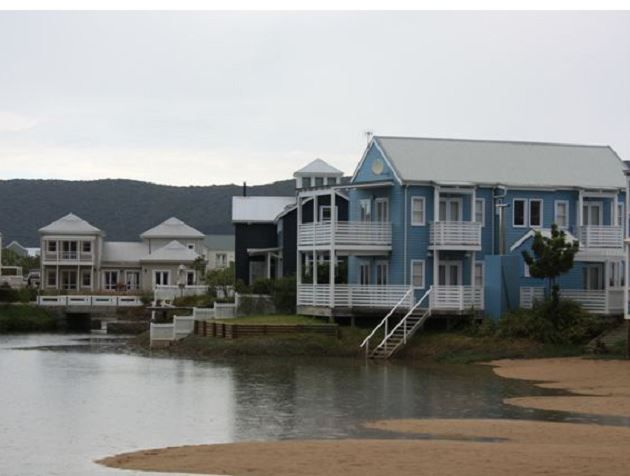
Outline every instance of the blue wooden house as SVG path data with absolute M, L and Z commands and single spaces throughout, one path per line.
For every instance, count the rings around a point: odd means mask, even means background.
M 482 313 L 495 318 L 507 309 L 529 306 L 544 293 L 544 282 L 530 277 L 520 252 L 530 247 L 535 230 L 547 235 L 555 223 L 581 245 L 574 268 L 560 280 L 563 296 L 576 300 L 593 313 L 621 315 L 624 283 L 624 228 L 627 224 L 624 164 L 610 147 L 539 143 L 437 139 L 376 136 L 370 141 L 348 185 L 298 187 L 298 238 L 297 247 L 298 311 L 305 314 L 335 316 L 393 312 L 413 315 L 422 308 L 422 315 Z M 340 198 L 347 201 L 347 220 L 334 211 Z M 305 210 L 316 219 L 304 222 Z M 329 211 L 320 211 L 323 196 Z M 316 270 L 325 267 L 327 277 Z

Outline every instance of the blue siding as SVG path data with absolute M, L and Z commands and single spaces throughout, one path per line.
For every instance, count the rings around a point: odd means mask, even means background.
M 357 172 L 354 182 L 359 183 L 393 180 L 396 181 L 395 175 L 376 146 L 372 145 L 366 154 L 365 159 Z M 383 172 L 378 175 L 375 175 L 371 168 L 376 159 L 382 161 L 383 165 Z

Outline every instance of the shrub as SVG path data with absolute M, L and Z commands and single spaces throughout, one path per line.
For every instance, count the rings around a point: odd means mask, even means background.
M 296 310 L 296 278 L 292 276 L 278 279 L 274 282 L 272 293 L 272 297 L 276 311 L 280 313 L 294 314 Z
M 55 330 L 57 324 L 56 320 L 49 312 L 44 309 L 27 305 L 10 305 L 6 306 L 0 306 L 0 333 L 15 332 L 38 332 L 51 331 Z
M 273 280 L 269 279 L 257 279 L 253 284 L 251 288 L 252 293 L 255 294 L 271 295 L 273 291 L 274 285 Z
M 579 304 L 568 300 L 560 300 L 557 305 L 551 300 L 546 300 L 534 305 L 533 309 L 529 310 L 521 309 L 507 313 L 498 321 L 498 336 L 516 338 L 521 337 L 533 339 L 544 343 L 563 344 L 584 344 L 602 332 L 606 326 L 606 321 L 583 310 Z M 555 324 L 549 317 L 553 313 L 557 313 L 557 320 Z

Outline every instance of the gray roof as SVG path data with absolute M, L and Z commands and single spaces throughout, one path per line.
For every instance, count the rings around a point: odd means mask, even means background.
M 284 211 L 285 207 L 295 204 L 297 199 L 293 196 L 289 197 L 285 196 L 249 196 L 245 197 L 235 196 L 232 199 L 232 222 L 237 223 L 272 223 L 280 213 Z
M 102 231 L 74 214 L 71 213 L 38 230 L 42 234 L 60 234 L 83 235 L 87 235 L 102 234 Z
M 544 143 L 421 138 L 393 137 L 377 136 L 374 140 L 395 170 L 395 174 L 404 182 L 426 182 L 461 183 L 517 186 L 603 188 L 625 188 L 624 165 L 618 156 L 610 147 Z
M 166 245 L 151 253 L 143 257 L 140 261 L 147 262 L 151 262 L 155 261 L 164 262 L 176 262 L 180 263 L 187 262 L 191 262 L 201 256 L 178 241 L 174 240 Z
M 221 251 L 228 250 L 235 250 L 235 236 L 226 234 L 216 234 L 214 235 L 206 235 L 204 242 L 205 247 L 209 250 L 217 250 Z
M 343 174 L 342 170 L 337 169 L 321 159 L 317 158 L 305 166 L 294 173 L 294 176 L 303 175 L 335 176 L 342 176 Z
M 160 224 L 142 233 L 140 238 L 204 238 L 204 234 L 175 217 L 171 217 Z
M 146 244 L 139 242 L 103 242 L 103 253 L 102 260 L 105 262 L 138 262 L 148 254 L 148 247 Z

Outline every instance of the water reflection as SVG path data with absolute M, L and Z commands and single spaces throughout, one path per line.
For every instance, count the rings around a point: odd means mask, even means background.
M 209 362 L 195 362 L 181 359 L 153 358 L 102 352 L 102 346 L 92 348 L 93 352 L 71 351 L 17 350 L 13 348 L 76 344 L 75 336 L 29 336 L 0 337 L 0 475 L 42 475 L 127 474 L 93 465 L 92 460 L 106 455 L 143 448 L 256 439 L 325 438 L 378 435 L 377 431 L 363 429 L 360 424 L 366 420 L 397 418 L 534 418 L 573 421 L 621 421 L 517 408 L 503 405 L 502 400 L 509 397 L 550 393 L 521 381 L 500 379 L 485 366 L 414 365 L 395 363 L 365 365 L 363 361 L 265 358 Z

